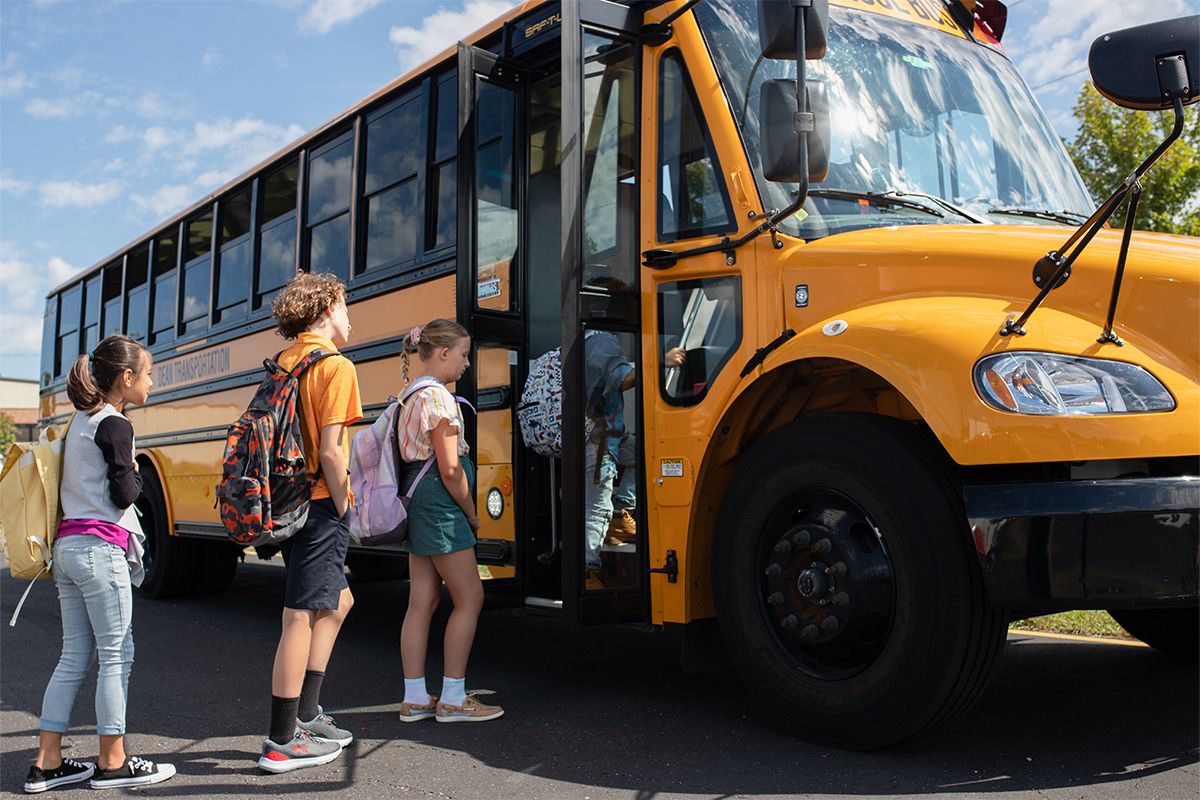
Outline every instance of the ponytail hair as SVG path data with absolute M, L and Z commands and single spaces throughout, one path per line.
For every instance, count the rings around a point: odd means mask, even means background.
M 91 353 L 78 356 L 67 377 L 67 395 L 76 409 L 90 414 L 98 410 L 105 402 L 105 395 L 110 391 L 117 380 L 127 369 L 137 373 L 142 367 L 147 351 L 143 345 L 123 335 L 111 335 L 102 340 Z
M 410 370 L 409 353 L 411 349 L 417 351 L 423 361 L 428 360 L 437 349 L 453 347 L 464 338 L 470 337 L 468 331 L 454 320 L 439 318 L 431 321 L 422 327 L 413 327 L 406 339 L 402 354 L 402 373 L 404 384 L 407 388 L 410 382 L 409 374 Z

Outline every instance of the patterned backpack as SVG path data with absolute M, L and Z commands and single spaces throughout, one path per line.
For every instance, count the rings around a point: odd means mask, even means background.
M 318 348 L 305 355 L 290 372 L 272 359 L 263 360 L 267 373 L 245 412 L 228 430 L 223 462 L 223 475 L 215 491 L 221 519 L 229 538 L 240 545 L 278 544 L 300 530 L 306 522 L 313 483 L 308 474 L 298 420 L 298 393 L 300 376 L 318 360 L 337 354 Z
M 521 432 L 526 445 L 541 455 L 555 457 L 560 456 L 562 451 L 562 385 L 561 348 L 555 348 L 536 358 L 531 367 L 516 410 Z
M 439 382 L 432 378 L 422 377 L 413 382 L 402 395 L 401 401 L 392 398 L 388 406 L 370 427 L 355 434 L 353 438 L 350 465 L 350 487 L 356 501 L 350 512 L 349 532 L 352 543 L 362 545 L 403 544 L 408 538 L 407 524 L 408 510 L 414 491 L 434 462 L 434 457 L 428 458 L 406 494 L 401 495 L 402 460 L 397 432 L 400 402 Z

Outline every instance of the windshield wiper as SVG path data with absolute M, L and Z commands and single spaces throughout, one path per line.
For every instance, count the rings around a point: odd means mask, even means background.
M 927 201 L 955 215 L 975 223 L 986 224 L 987 220 L 938 196 L 921 192 L 892 190 L 884 192 L 871 192 L 842 189 L 818 189 L 809 190 L 809 195 L 849 200 L 864 200 L 875 205 L 901 207 L 922 211 L 941 218 L 946 217 L 943 213 L 925 203 L 907 199 L 916 198 Z
M 830 189 L 816 188 L 809 190 L 808 197 L 820 197 L 850 201 L 864 201 L 872 205 L 883 207 L 900 207 L 925 213 L 940 218 L 944 218 L 946 214 L 924 203 L 906 199 L 893 192 L 880 193 L 876 192 L 840 189 Z
M 1055 221 L 1071 225 L 1077 225 L 1086 220 L 1087 216 L 1083 214 L 1066 210 L 1054 211 L 1041 209 L 1018 207 L 1005 207 L 1001 208 L 989 208 L 986 213 L 1027 217 Z

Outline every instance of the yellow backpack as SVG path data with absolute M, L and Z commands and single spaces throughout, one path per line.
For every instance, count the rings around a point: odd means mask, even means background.
M 0 476 L 0 524 L 4 530 L 0 541 L 13 578 L 28 580 L 51 577 L 53 539 L 61 518 L 59 499 L 64 439 L 70 424 L 70 420 L 64 425 L 44 428 L 36 444 L 14 444 L 10 446 Z M 33 584 L 22 595 L 10 624 L 15 625 L 17 616 Z

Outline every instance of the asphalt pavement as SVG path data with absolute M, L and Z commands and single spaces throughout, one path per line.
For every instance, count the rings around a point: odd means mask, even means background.
M 358 740 L 330 765 L 278 776 L 261 774 L 254 764 L 269 718 L 270 669 L 277 638 L 283 587 L 279 566 L 250 561 L 241 566 L 233 588 L 223 596 L 165 601 L 135 600 L 136 659 L 129 696 L 129 751 L 177 765 L 178 777 L 136 794 L 194 798 L 307 797 L 319 794 L 349 798 L 563 798 L 644 800 L 681 797 L 896 798 L 1134 798 L 1180 800 L 1200 797 L 1200 695 L 1196 664 L 1174 662 L 1149 649 L 1012 635 L 991 687 L 967 717 L 922 739 L 878 753 L 851 753 L 809 744 L 778 732 L 748 703 L 738 678 L 730 673 L 687 675 L 680 669 L 676 634 L 635 627 L 566 630 L 557 619 L 497 607 L 484 610 L 467 684 L 506 708 L 503 719 L 475 725 L 401 724 L 395 715 L 403 692 L 397 645 L 407 590 L 406 582 L 351 583 L 357 599 L 327 672 L 322 703 Z M 0 584 L 0 795 L 18 794 L 36 749 L 36 730 L 42 692 L 60 652 L 61 636 L 56 593 L 48 581 L 35 587 L 15 629 L 6 625 L 25 583 L 10 580 L 6 569 Z M 81 689 L 66 752 L 73 758 L 95 759 L 94 673 Z M 81 798 L 87 786 L 57 791 Z

